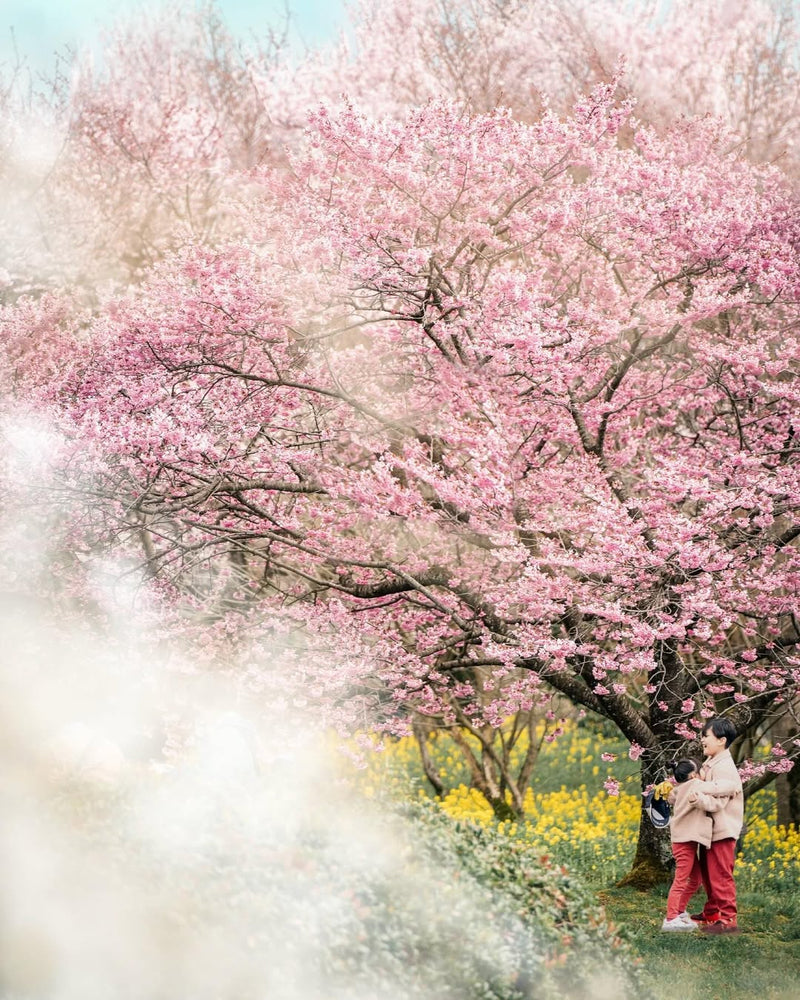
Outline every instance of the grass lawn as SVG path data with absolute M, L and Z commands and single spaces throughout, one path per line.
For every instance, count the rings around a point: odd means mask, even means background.
M 795 895 L 739 892 L 739 922 L 743 932 L 736 936 L 711 938 L 699 933 L 663 933 L 659 930 L 665 910 L 668 886 L 647 893 L 627 888 L 601 890 L 598 895 L 611 919 L 624 929 L 652 975 L 646 976 L 659 1000 L 782 1000 L 798 1000 L 800 996 L 800 891 Z M 697 908 L 702 906 L 702 891 L 696 898 Z

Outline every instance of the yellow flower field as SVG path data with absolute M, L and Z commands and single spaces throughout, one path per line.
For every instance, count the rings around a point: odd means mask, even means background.
M 625 746 L 616 743 L 614 761 L 601 760 L 600 739 L 592 733 L 569 724 L 558 741 L 541 743 L 532 785 L 525 794 L 525 817 L 517 821 L 497 821 L 487 800 L 471 784 L 461 753 L 446 732 L 433 733 L 428 744 L 446 791 L 440 806 L 453 819 L 495 826 L 512 838 L 519 838 L 540 852 L 590 880 L 609 884 L 621 878 L 630 867 L 637 838 L 641 799 L 637 765 L 628 759 Z M 737 868 L 737 881 L 754 889 L 795 890 L 800 878 L 800 831 L 775 827 L 774 791 L 767 789 L 748 803 L 747 828 Z M 367 754 L 356 779 L 361 791 L 371 797 L 405 798 L 432 794 L 421 768 L 416 741 L 412 737 L 385 742 L 382 751 Z M 621 782 L 620 795 L 610 796 L 603 788 L 604 779 L 612 775 Z M 516 752 L 518 758 L 526 749 L 524 739 Z M 607 740 L 601 749 L 608 754 Z

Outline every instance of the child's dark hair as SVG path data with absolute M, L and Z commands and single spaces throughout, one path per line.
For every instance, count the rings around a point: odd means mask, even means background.
M 674 777 L 678 783 L 683 783 L 687 781 L 691 774 L 698 771 L 699 767 L 696 761 L 690 758 L 685 758 L 672 762 L 671 767 Z

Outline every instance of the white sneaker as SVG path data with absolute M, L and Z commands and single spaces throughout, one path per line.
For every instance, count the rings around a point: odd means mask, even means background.
M 688 911 L 684 911 L 678 915 L 677 919 L 681 920 L 691 929 L 697 929 L 697 922 L 693 921 Z
M 685 922 L 680 915 L 670 920 L 665 918 L 661 927 L 661 932 L 689 932 L 696 931 L 696 926 L 693 921 Z

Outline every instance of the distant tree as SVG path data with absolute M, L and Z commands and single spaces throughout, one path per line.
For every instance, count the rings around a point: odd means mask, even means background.
M 257 58 L 260 79 L 278 61 L 285 40 L 274 34 L 267 36 L 258 52 L 247 55 L 236 45 L 212 5 L 176 3 L 160 11 L 141 14 L 109 35 L 98 68 L 87 54 L 58 62 L 48 83 L 35 87 L 20 70 L 0 88 L 0 113 L 4 120 L 4 139 L 0 146 L 0 172 L 6 191 L 1 213 L 0 292 L 11 298 L 23 291 L 40 292 L 66 286 L 80 288 L 88 302 L 94 301 L 99 287 L 134 285 L 163 254 L 191 242 L 210 245 L 239 231 L 238 210 L 251 169 L 283 158 L 284 133 L 275 126 L 257 86 L 253 67 Z
M 752 159 L 776 162 L 796 174 L 800 139 L 800 46 L 797 5 L 791 0 L 660 0 L 552 0 L 536 4 L 517 0 L 361 0 L 352 29 L 337 48 L 326 48 L 297 67 L 276 64 L 276 74 L 299 121 L 304 120 L 312 78 L 316 94 L 345 92 L 372 114 L 394 113 L 445 95 L 480 113 L 505 105 L 520 120 L 535 121 L 546 106 L 564 114 L 591 87 L 612 77 L 620 56 L 625 59 L 624 89 L 635 99 L 638 119 L 661 128 L 682 116 L 716 115 L 738 135 L 738 149 Z M 296 84 L 289 94 L 286 79 Z

